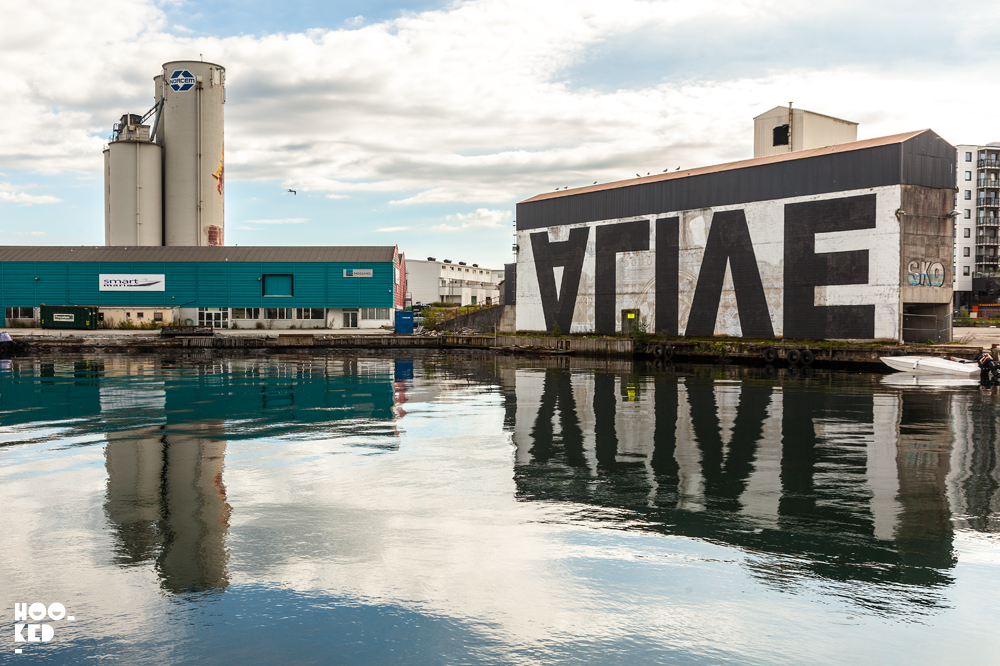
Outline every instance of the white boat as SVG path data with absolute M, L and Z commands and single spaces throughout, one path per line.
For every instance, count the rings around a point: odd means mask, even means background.
M 952 357 L 908 356 L 894 356 L 892 357 L 880 357 L 881 361 L 891 368 L 898 371 L 911 374 L 946 375 L 951 375 L 971 377 L 980 373 L 978 362 Z

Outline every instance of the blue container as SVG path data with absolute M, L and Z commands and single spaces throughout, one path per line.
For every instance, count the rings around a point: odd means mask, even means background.
M 395 333 L 399 335 L 413 334 L 414 327 L 413 322 L 413 311 L 397 310 L 395 313 Z

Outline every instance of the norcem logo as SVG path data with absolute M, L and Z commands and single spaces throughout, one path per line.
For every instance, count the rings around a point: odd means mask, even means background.
M 99 291 L 165 291 L 165 275 L 107 274 L 99 274 Z
M 196 78 L 187 70 L 175 70 L 168 79 L 168 83 L 173 90 L 179 92 L 185 92 L 192 88 L 196 82 Z
M 57 622 L 62 620 L 75 621 L 74 615 L 68 615 L 65 606 L 61 603 L 57 602 L 46 605 L 40 602 L 30 603 L 14 603 L 14 642 L 19 646 L 15 648 L 15 654 L 21 654 L 26 646 L 20 644 L 42 643 L 51 641 L 55 635 L 55 630 L 49 622 Z

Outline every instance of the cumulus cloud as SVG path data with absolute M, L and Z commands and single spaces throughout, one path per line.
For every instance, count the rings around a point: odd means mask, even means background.
M 296 224 L 300 224 L 308 222 L 310 218 L 284 218 L 280 219 L 271 219 L 249 220 L 244 222 L 244 224 L 267 225 Z
M 38 231 L 31 231 L 29 232 L 10 232 L 14 235 L 24 235 L 39 236 L 43 236 L 47 235 L 46 232 Z
M 977 16 L 975 30 L 942 4 L 916 2 L 902 16 L 893 2 L 880 5 L 853 0 L 797 4 L 790 28 L 774 24 L 787 5 L 775 0 L 618 0 L 469 0 L 379 23 L 349 20 L 343 29 L 226 37 L 177 35 L 153 0 L 124 0 L 109 14 L 72 0 L 46 0 L 8 4 L 0 28 L 0 85 L 5 121 L 0 127 L 0 168 L 90 172 L 101 169 L 101 148 L 113 122 L 125 111 L 143 112 L 153 104 L 151 79 L 163 61 L 198 55 L 227 66 L 226 149 L 228 180 L 280 179 L 292 188 L 338 198 L 357 192 L 385 192 L 396 205 L 511 202 L 516 197 L 680 167 L 707 165 L 750 156 L 752 116 L 792 98 L 798 106 L 861 122 L 862 138 L 931 126 L 954 143 L 993 140 L 992 91 L 976 105 L 955 106 L 956 71 L 970 82 L 993 78 L 989 37 L 1000 24 L 1000 9 L 988 2 L 971 2 L 967 14 Z
M 387 227 L 379 228 L 374 231 L 378 232 L 395 232 L 408 230 L 411 227 L 405 226 L 393 226 L 391 227 Z
M 51 195 L 34 195 L 27 193 L 8 183 L 0 183 L 0 202 L 15 203 L 24 205 L 41 204 L 49 204 L 61 202 L 61 199 Z
M 438 231 L 460 231 L 470 229 L 496 229 L 504 227 L 503 223 L 512 219 L 512 213 L 508 210 L 492 210 L 484 208 L 478 208 L 473 213 L 448 215 L 445 219 L 451 222 L 457 222 L 457 224 L 443 224 L 431 226 L 431 230 Z

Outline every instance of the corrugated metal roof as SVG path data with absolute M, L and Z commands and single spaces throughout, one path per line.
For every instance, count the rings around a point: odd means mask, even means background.
M 722 164 L 653 175 L 626 180 L 540 194 L 519 203 L 527 203 L 600 191 L 716 173 L 829 155 L 901 143 L 931 130 L 918 130 L 895 135 L 780 154 Z
M 195 247 L 173 246 L 166 247 L 42 246 L 0 246 L 0 262 L 47 261 L 118 262 L 311 262 L 319 263 L 332 262 L 393 262 L 396 247 L 392 246 L 316 246 L 294 247 L 283 246 L 271 247 Z

